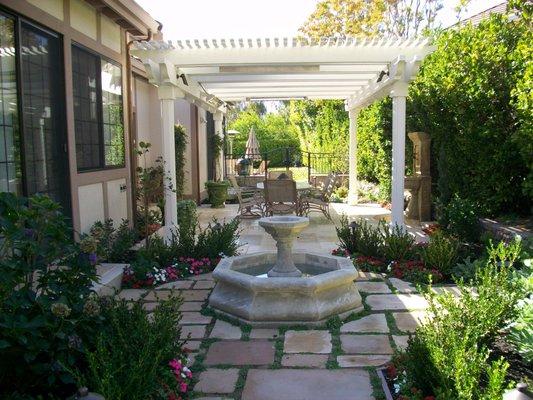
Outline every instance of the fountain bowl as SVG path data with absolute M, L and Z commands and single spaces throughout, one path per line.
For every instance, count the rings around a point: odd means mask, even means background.
M 302 272 L 302 276 L 267 277 L 267 273 L 277 261 L 277 252 L 263 252 L 222 259 L 212 274 L 217 283 L 209 299 L 209 305 L 216 311 L 256 327 L 275 327 L 286 325 L 304 324 L 310 326 L 321 326 L 331 317 L 337 315 L 341 317 L 363 310 L 361 298 L 354 281 L 359 275 L 350 259 L 313 253 L 293 253 L 292 258 L 298 270 Z

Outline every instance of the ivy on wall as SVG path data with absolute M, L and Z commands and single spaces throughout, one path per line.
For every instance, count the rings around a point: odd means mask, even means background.
M 175 138 L 175 152 L 176 174 L 176 186 L 175 190 L 176 194 L 178 200 L 182 200 L 184 192 L 184 179 L 185 173 L 184 169 L 185 165 L 185 152 L 187 144 L 187 137 L 185 129 L 182 125 L 176 124 L 174 128 Z

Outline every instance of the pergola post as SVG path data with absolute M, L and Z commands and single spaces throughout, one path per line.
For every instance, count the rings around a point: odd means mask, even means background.
M 174 128 L 175 124 L 174 111 L 174 99 L 184 95 L 176 88 L 168 86 L 160 86 L 158 89 L 158 96 L 161 101 L 161 114 L 162 142 L 163 158 L 166 177 L 164 184 L 164 188 L 165 206 L 164 210 L 165 218 L 164 224 L 165 228 L 165 237 L 167 241 L 171 239 L 172 235 L 172 229 L 177 226 L 177 198 L 175 193 L 176 181 L 175 146 L 175 139 Z
M 215 135 L 217 135 L 223 140 L 223 112 L 217 112 L 213 114 Z M 223 148 L 220 154 L 219 158 L 216 162 L 216 169 L 215 174 L 217 178 L 224 179 L 224 153 Z
M 358 201 L 358 193 L 357 170 L 357 118 L 359 113 L 359 109 L 349 109 L 349 182 L 348 205 L 356 205 Z
M 393 114 L 392 119 L 392 191 L 391 198 L 392 202 L 391 213 L 391 226 L 395 225 L 404 228 L 404 191 L 405 169 L 405 147 L 406 125 L 406 99 L 408 91 L 408 84 L 404 82 L 396 82 L 393 87 L 390 93 L 393 102 L 392 109 Z

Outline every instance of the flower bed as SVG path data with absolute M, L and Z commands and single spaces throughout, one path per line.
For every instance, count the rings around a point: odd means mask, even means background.
M 155 264 L 150 271 L 137 271 L 129 265 L 124 270 L 122 281 L 123 287 L 128 288 L 147 288 L 183 279 L 188 277 L 210 272 L 214 269 L 219 262 L 221 258 L 211 259 L 207 258 L 197 259 L 189 257 L 180 257 L 177 262 L 164 268 L 160 268 Z

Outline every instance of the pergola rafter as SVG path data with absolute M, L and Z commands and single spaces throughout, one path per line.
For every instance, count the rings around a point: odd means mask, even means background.
M 393 99 L 393 171 L 392 222 L 403 226 L 403 211 L 405 127 L 405 106 L 408 84 L 417 73 L 421 60 L 434 50 L 427 39 L 378 38 L 374 39 L 339 38 L 326 38 L 318 41 L 292 38 L 240 38 L 236 39 L 189 40 L 136 42 L 130 52 L 144 63 L 150 82 L 158 86 L 162 103 L 171 102 L 179 96 L 213 113 L 215 117 L 215 131 L 222 135 L 222 118 L 226 111 L 227 103 L 246 100 L 291 99 L 299 98 L 318 99 L 343 99 L 350 116 L 350 192 L 349 201 L 354 204 L 357 200 L 356 151 L 356 126 L 358 110 L 379 99 L 390 95 Z M 174 117 L 170 106 L 163 104 L 162 109 L 163 125 L 173 125 Z M 173 157 L 173 138 L 163 138 L 165 153 L 164 158 Z M 169 218 L 166 222 L 167 226 L 175 223 L 175 202 L 167 201 Z M 168 194 L 167 200 L 171 200 L 172 195 Z

